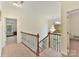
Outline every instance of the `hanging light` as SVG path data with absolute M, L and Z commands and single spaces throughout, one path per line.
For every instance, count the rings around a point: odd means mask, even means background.
M 23 5 L 23 1 L 16 1 L 12 3 L 14 4 L 13 5 L 18 7 L 22 7 Z

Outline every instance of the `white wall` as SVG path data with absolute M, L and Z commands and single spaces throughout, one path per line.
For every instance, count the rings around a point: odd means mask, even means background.
M 1 56 L 2 44 L 2 22 L 0 18 L 0 34 L 1 32 L 0 37 L 0 56 Z
M 2 12 L 3 24 L 5 24 L 5 22 L 3 21 L 5 21 L 4 17 L 11 18 L 16 18 L 17 20 L 17 25 L 18 23 L 17 27 L 18 33 L 17 32 L 18 37 L 16 38 L 18 38 L 18 42 L 21 42 L 21 38 L 20 34 L 21 36 L 20 32 L 22 31 L 27 32 L 39 33 L 40 34 L 40 38 L 43 38 L 47 35 L 48 31 L 48 19 L 51 19 L 53 15 L 55 17 L 60 17 L 60 3 L 58 2 L 52 2 L 54 1 L 50 2 L 32 2 L 26 1 L 28 2 L 24 2 L 24 4 L 22 8 L 20 8 L 13 6 L 11 2 L 3 2 L 2 8 Z M 4 28 L 3 34 L 5 35 L 5 30 Z M 7 38 L 3 37 L 4 41 L 5 41 L 5 39 Z M 5 28 L 5 25 L 2 26 Z
M 0 55 L 1 57 L 2 47 L 2 22 L 1 17 L 1 12 L 0 14 Z M 0 13 L 1 11 L 1 6 L 2 8 L 1 3 L 1 1 L 0 4 Z
M 48 20 L 48 29 L 50 32 L 50 29 L 53 24 L 53 20 Z
M 22 22 L 22 26 L 23 25 L 26 27 L 22 27 L 22 30 L 26 32 L 38 32 L 40 34 L 40 38 L 44 38 L 47 34 L 48 30 L 48 20 L 52 19 L 53 16 L 58 17 L 60 17 L 60 6 L 59 2 L 25 2 L 24 7 L 23 9 L 25 9 L 21 11 L 23 11 L 23 21 L 20 22 Z M 28 11 L 25 11 L 26 10 Z
M 22 20 L 21 16 L 20 9 L 19 9 L 15 7 L 9 2 L 3 2 L 2 4 L 2 8 L 1 15 L 3 26 L 3 46 L 5 46 L 6 38 L 6 33 L 5 35 L 6 31 L 6 24 L 5 26 L 6 22 L 5 24 L 6 18 L 6 17 L 9 18 L 17 19 L 17 24 L 18 22 L 17 27 L 17 31 L 18 29 L 17 33 L 17 37 L 18 41 L 17 39 L 18 43 L 21 42 L 21 38 L 20 34 L 21 36 L 20 31 L 21 31 L 20 28 L 21 28 L 20 25 L 21 27 L 20 22 L 21 24 L 20 20 Z
M 1 56 L 2 44 L 2 28 L 1 30 L 2 26 L 1 20 L 0 23 L 1 24 L 0 27 L 0 34 L 1 32 L 0 39 L 0 56 Z

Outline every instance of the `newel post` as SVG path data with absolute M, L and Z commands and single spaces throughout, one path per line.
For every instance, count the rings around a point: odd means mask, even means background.
M 37 50 L 36 55 L 39 56 L 39 32 L 37 35 Z
M 48 32 L 48 46 L 50 49 L 50 32 Z

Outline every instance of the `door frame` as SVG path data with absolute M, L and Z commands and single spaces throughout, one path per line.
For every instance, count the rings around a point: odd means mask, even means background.
M 70 35 L 71 29 L 68 27 L 70 26 L 69 21 L 72 21 L 68 18 L 69 16 L 69 14 L 74 13 L 78 11 L 79 11 L 79 8 L 75 9 L 73 9 L 69 11 L 65 12 L 67 13 L 67 38 L 69 39 L 68 46 L 67 51 L 68 49 L 68 54 L 69 56 L 70 48 Z
M 7 41 L 6 30 L 7 29 L 6 26 L 6 20 L 9 19 L 16 20 L 16 24 L 17 23 L 17 18 L 16 18 L 4 17 L 3 22 L 3 46 L 5 46 Z M 17 26 L 18 25 L 16 25 L 16 26 Z M 16 41 L 17 41 L 17 40 L 16 39 Z

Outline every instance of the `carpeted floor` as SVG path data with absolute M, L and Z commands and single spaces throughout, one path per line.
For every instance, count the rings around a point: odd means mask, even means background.
M 2 57 L 35 57 L 36 55 L 25 46 L 21 43 L 17 44 L 16 38 L 17 40 L 16 36 L 11 36 L 13 37 L 8 37 L 7 39 L 7 43 L 5 47 L 3 49 L 2 53 Z M 40 54 L 40 57 L 61 57 L 63 56 L 59 53 L 53 48 L 50 48 L 44 51 Z
M 31 57 L 35 56 L 33 53 L 22 44 L 20 43 L 21 44 L 17 44 L 13 43 L 13 44 L 6 45 L 3 49 L 2 56 L 5 57 Z
M 17 43 L 17 36 L 15 35 L 13 36 L 7 37 L 6 45 L 10 44 Z
M 74 57 L 79 57 L 79 40 L 71 39 L 70 42 L 70 51 L 69 56 Z
M 3 48 L 2 56 L 5 57 L 35 57 L 36 55 L 25 46 L 21 43 L 19 44 L 12 44 L 8 45 Z M 39 54 L 41 55 L 38 57 L 61 57 L 63 56 L 52 48 L 50 48 L 46 50 Z

